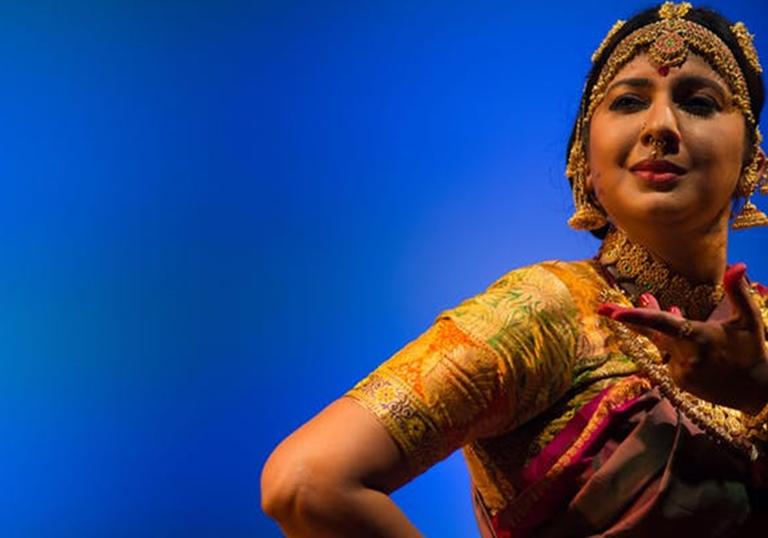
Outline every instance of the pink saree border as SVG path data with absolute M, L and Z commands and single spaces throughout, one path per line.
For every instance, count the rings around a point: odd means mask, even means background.
M 492 518 L 493 527 L 498 538 L 510 538 L 514 536 L 525 536 L 529 531 L 549 517 L 577 484 L 577 479 L 589 463 L 594 448 L 599 446 L 605 432 L 618 416 L 632 408 L 642 395 L 652 388 L 650 381 L 638 376 L 630 376 L 605 389 L 583 406 L 555 437 L 522 471 L 523 490 L 509 507 Z

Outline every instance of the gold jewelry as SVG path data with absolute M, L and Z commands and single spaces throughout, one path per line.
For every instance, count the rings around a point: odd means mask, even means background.
M 670 377 L 667 364 L 669 360 L 650 339 L 632 331 L 622 323 L 610 319 L 606 320 L 618 338 L 621 351 L 632 359 L 642 372 L 678 410 L 718 443 L 722 443 L 755 461 L 760 455 L 768 441 L 768 405 L 755 416 L 748 415 L 738 410 L 715 404 L 699 398 L 677 386 Z M 603 289 L 597 298 L 600 303 L 623 303 L 628 297 L 634 304 L 645 288 L 655 294 L 661 306 L 670 299 L 662 292 L 666 286 L 676 290 L 681 276 L 675 275 L 660 262 L 652 259 L 650 254 L 639 245 L 630 242 L 620 230 L 611 230 L 603 243 L 596 266 L 611 269 L 616 281 L 613 287 Z M 694 291 L 685 293 L 694 304 L 704 293 L 696 290 L 706 290 L 712 304 L 722 299 L 724 292 L 721 286 L 692 286 L 687 284 Z M 640 288 L 634 294 L 626 289 L 627 277 L 622 275 L 622 270 L 640 274 L 630 281 Z M 680 335 L 684 337 L 691 334 L 693 324 L 688 320 L 681 328 Z M 685 300 L 673 299 L 675 306 L 685 306 Z M 695 305 L 689 303 L 689 309 L 697 309 Z M 678 280 L 676 284 L 669 283 Z
M 678 4 L 668 1 L 661 5 L 658 11 L 660 18 L 665 19 L 683 18 L 688 13 L 692 7 L 691 3 L 685 2 Z
M 736 22 L 731 28 L 731 30 L 735 36 L 746 58 L 754 70 L 758 73 L 762 73 L 762 69 L 756 49 L 754 45 L 754 35 L 750 33 L 743 22 Z
M 623 353 L 632 359 L 644 374 L 677 409 L 717 442 L 734 449 L 754 461 L 758 459 L 766 437 L 761 436 L 759 431 L 745 424 L 743 413 L 737 410 L 705 401 L 679 388 L 669 376 L 668 369 L 657 347 L 646 337 L 635 333 L 621 323 L 607 318 L 606 322 L 610 325 L 619 338 L 619 344 Z M 598 300 L 604 303 L 621 302 L 621 290 L 606 288 L 599 296 Z
M 738 188 L 739 194 L 747 200 L 731 226 L 736 229 L 768 225 L 768 216 L 751 203 L 751 196 L 757 188 L 763 194 L 768 194 L 768 178 L 758 178 L 758 151 L 762 140 L 751 106 L 751 99 L 744 74 L 730 49 L 719 37 L 704 26 L 684 18 L 692 8 L 690 3 L 665 2 L 658 10 L 659 20 L 634 31 L 616 45 L 606 62 L 581 110 L 581 115 L 577 122 L 576 137 L 570 152 L 566 172 L 574 187 L 575 213 L 568 222 L 575 229 L 594 229 L 605 225 L 605 216 L 590 203 L 585 189 L 586 151 L 584 146 L 585 132 L 597 106 L 603 101 L 609 84 L 622 67 L 641 52 L 646 50 L 651 61 L 665 74 L 670 68 L 683 65 L 690 53 L 700 54 L 726 80 L 733 94 L 733 103 L 746 118 L 748 127 L 755 130 L 755 146 L 752 160 L 746 167 Z M 759 74 L 762 70 L 752 36 L 742 21 L 730 27 L 751 68 Z M 624 25 L 625 21 L 617 21 L 591 58 L 595 62 L 603 55 L 609 43 Z M 656 159 L 662 148 L 653 146 L 651 157 Z M 582 191 L 576 192 L 579 185 Z
M 575 229 L 582 230 L 594 230 L 602 228 L 608 223 L 606 215 L 602 212 L 591 202 L 582 179 L 574 180 L 573 191 L 574 200 L 576 211 L 568 221 L 568 224 Z
M 579 230 L 593 230 L 602 228 L 608 223 L 606 215 L 592 203 L 586 184 L 587 165 L 582 142 L 579 140 L 572 145 L 566 173 L 567 177 L 572 178 L 572 191 L 575 209 L 573 216 L 567 221 L 572 228 Z
M 763 226 L 768 226 L 768 215 L 755 206 L 749 198 L 745 203 L 734 220 L 731 226 L 734 230 L 737 230 Z
M 751 415 L 744 413 L 743 421 L 747 426 L 751 427 L 760 426 L 767 422 L 768 422 L 768 402 L 756 415 Z
M 740 178 L 737 188 L 737 194 L 745 198 L 745 203 L 733 221 L 731 227 L 735 230 L 768 225 L 768 216 L 752 203 L 751 198 L 756 190 L 763 194 L 768 194 L 768 183 L 759 175 L 760 163 L 760 148 L 762 140 L 762 136 L 758 128 L 756 130 L 755 141 L 752 150 L 752 158 L 745 168 L 744 172 Z
M 764 195 L 768 195 L 768 168 L 766 168 L 766 171 L 760 181 L 760 193 Z
M 682 310 L 685 317 L 701 320 L 706 319 L 725 294 L 722 285 L 701 284 L 697 285 L 692 284 L 683 276 L 673 272 L 663 263 L 655 259 L 642 245 L 633 242 L 620 230 L 612 229 L 605 238 L 598 255 L 600 263 L 607 268 L 622 288 L 633 288 L 629 294 L 632 302 L 636 304 L 642 292 L 649 292 L 654 295 L 663 309 L 667 310 L 672 306 L 677 306 Z
M 665 2 L 659 9 L 660 20 L 640 28 L 626 37 L 616 46 L 605 64 L 591 93 L 585 117 L 588 122 L 595 108 L 602 101 L 606 87 L 620 69 L 646 47 L 651 60 L 659 67 L 674 67 L 682 65 L 685 61 L 689 52 L 700 54 L 725 78 L 734 94 L 734 102 L 748 118 L 752 126 L 756 124 L 750 105 L 750 99 L 746 80 L 736 59 L 726 44 L 715 34 L 702 25 L 684 18 L 692 7 L 690 3 L 675 4 L 671 2 Z M 762 71 L 752 40 L 752 36 L 743 23 L 736 23 L 731 29 L 750 64 L 758 73 Z M 618 30 L 615 24 L 598 49 L 601 54 Z
M 678 331 L 678 337 L 684 339 L 688 338 L 692 335 L 693 331 L 693 327 L 692 323 L 689 319 L 685 319 L 681 325 Z
M 685 2 L 677 5 L 671 2 L 666 2 L 660 6 L 658 13 L 660 19 L 666 20 L 676 18 L 683 18 L 693 6 L 689 3 Z M 609 31 L 599 46 L 591 56 L 591 60 L 594 64 L 599 58 L 615 35 L 623 27 L 626 22 L 625 20 L 618 20 Z M 732 31 L 736 32 L 735 28 L 740 24 L 739 31 L 744 32 L 751 38 L 753 37 L 747 30 L 743 23 L 738 23 L 732 27 Z
M 750 434 L 752 436 L 762 440 L 763 441 L 768 442 L 768 403 L 755 415 L 751 415 L 743 412 L 741 419 L 743 424 Z
M 744 168 L 744 172 L 740 178 L 737 187 L 737 194 L 748 199 L 754 192 L 761 180 L 759 176 L 760 160 L 760 151 L 763 138 L 759 129 L 756 129 L 752 151 L 752 157 L 750 161 Z
M 664 156 L 666 144 L 663 139 L 658 139 L 652 136 L 651 146 L 652 150 L 651 151 L 651 159 L 655 160 L 660 156 Z
M 683 18 L 679 13 L 686 13 L 690 7 L 675 6 L 668 1 L 660 9 L 660 20 L 640 28 L 623 39 L 614 49 L 604 66 L 591 92 L 584 119 L 589 121 L 596 107 L 602 102 L 608 85 L 622 67 L 639 53 L 646 49 L 652 62 L 658 67 L 676 67 L 682 65 L 690 52 L 702 55 L 727 81 L 733 93 L 734 104 L 741 110 L 753 127 L 756 123 L 751 108 L 751 102 L 745 77 L 735 57 L 726 44 L 715 34 L 702 25 Z M 606 49 L 607 43 L 600 48 Z M 743 24 L 739 28 L 747 29 Z
M 591 56 L 591 60 L 594 64 L 600 56 L 616 33 L 621 29 L 626 22 L 625 20 L 618 20 L 612 27 L 599 46 Z

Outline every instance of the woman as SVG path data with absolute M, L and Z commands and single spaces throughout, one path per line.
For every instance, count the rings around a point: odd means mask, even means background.
M 439 315 L 434 325 L 283 442 L 270 457 L 263 472 L 263 506 L 290 536 L 418 536 L 418 532 L 387 495 L 458 448 L 463 448 L 473 481 L 476 513 L 483 536 L 645 536 L 652 532 L 705 536 L 749 535 L 766 530 L 766 441 L 768 437 L 768 353 L 765 328 L 768 312 L 767 289 L 747 281 L 744 264 L 726 265 L 728 229 L 768 224 L 750 198 L 758 188 L 766 189 L 766 163 L 758 127 L 764 96 L 760 63 L 744 24 L 732 25 L 716 13 L 669 2 L 616 24 L 595 54 L 570 144 L 567 173 L 573 188 L 576 211 L 569 223 L 605 239 L 596 259 L 577 262 L 546 262 L 509 272 L 482 293 Z

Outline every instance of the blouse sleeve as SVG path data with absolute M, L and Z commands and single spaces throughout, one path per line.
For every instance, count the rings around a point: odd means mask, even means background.
M 431 328 L 403 348 L 357 384 L 347 395 L 372 412 L 382 423 L 397 443 L 415 472 L 421 472 L 472 440 L 501 434 L 527 421 L 550 406 L 570 387 L 577 340 L 576 308 L 568 290 L 558 278 L 539 265 L 510 272 L 482 293 L 441 314 Z

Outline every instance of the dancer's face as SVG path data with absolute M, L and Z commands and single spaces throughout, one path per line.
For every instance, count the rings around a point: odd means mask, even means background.
M 700 229 L 727 221 L 732 199 L 746 158 L 745 117 L 733 103 L 732 94 L 725 80 L 700 56 L 691 54 L 682 66 L 670 69 L 664 76 L 643 53 L 624 66 L 609 85 L 605 98 L 596 108 L 589 128 L 587 185 L 614 223 L 628 231 L 640 227 L 671 225 L 692 229 Z M 663 141 L 663 146 L 653 160 L 652 153 L 654 140 Z

